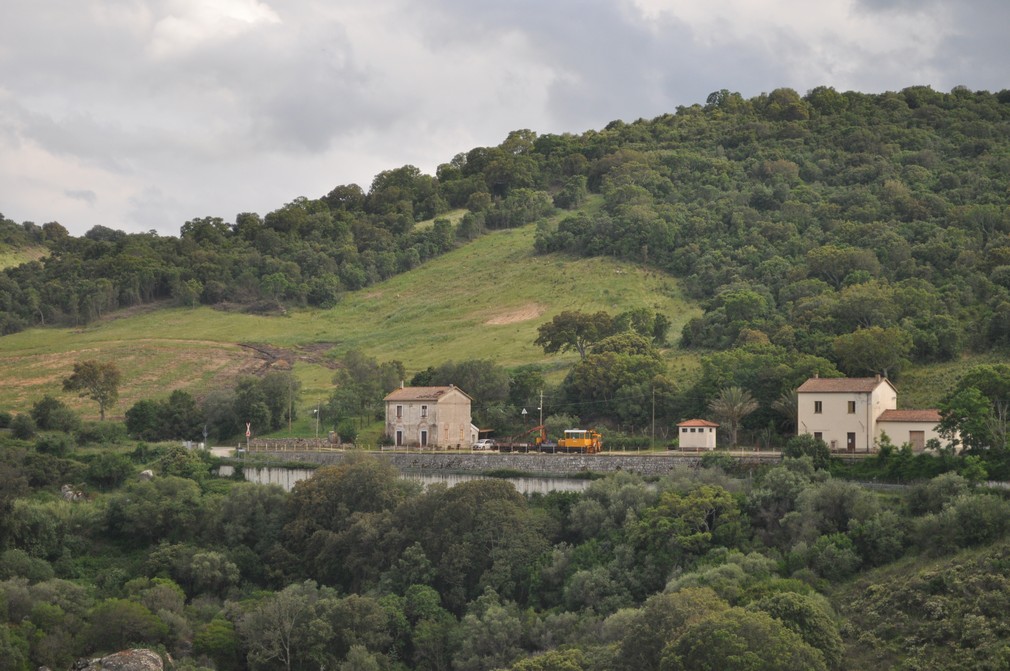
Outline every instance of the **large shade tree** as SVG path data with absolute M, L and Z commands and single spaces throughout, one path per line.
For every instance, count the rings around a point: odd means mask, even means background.
M 118 392 L 121 374 L 119 369 L 114 362 L 103 362 L 95 360 L 86 360 L 74 364 L 73 374 L 63 381 L 63 390 L 78 392 L 80 396 L 90 398 L 99 404 L 100 419 L 104 421 L 106 410 L 115 404 L 118 399 Z

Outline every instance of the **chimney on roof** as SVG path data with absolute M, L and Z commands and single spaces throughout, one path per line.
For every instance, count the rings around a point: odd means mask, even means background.
M 819 379 L 819 373 L 817 372 L 815 372 L 813 377 L 816 379 Z
M 881 380 L 881 376 L 878 372 L 875 377 L 877 383 L 878 381 L 878 384 Z
M 405 385 L 404 384 L 404 380 L 401 380 L 400 388 L 403 389 Z

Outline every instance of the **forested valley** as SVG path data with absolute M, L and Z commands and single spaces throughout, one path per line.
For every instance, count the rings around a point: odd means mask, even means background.
M 560 671 L 735 668 L 742 658 L 752 669 L 1005 669 L 1010 635 L 1003 612 L 1009 591 L 1010 502 L 978 483 L 978 473 L 964 467 L 895 491 L 877 492 L 832 476 L 810 457 L 787 458 L 779 465 L 747 470 L 720 455 L 658 479 L 620 473 L 594 481 L 586 491 L 524 497 L 506 480 L 485 479 L 421 489 L 377 456 L 348 455 L 340 465 L 323 467 L 288 494 L 281 488 L 213 477 L 216 459 L 176 445 L 140 443 L 127 452 L 91 444 L 60 452 L 51 433 L 35 443 L 4 438 L 0 469 L 0 670 L 67 669 L 74 660 L 140 645 L 172 656 L 176 669 L 258 670 L 377 669 Z M 60 496 L 60 485 L 69 481 L 89 494 Z M 951 456 L 923 456 L 958 468 Z M 138 478 L 140 468 L 151 468 L 154 477 Z

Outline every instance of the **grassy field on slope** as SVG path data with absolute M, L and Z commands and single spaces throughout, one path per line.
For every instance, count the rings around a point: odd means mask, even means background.
M 4 245 L 0 245 L 0 270 L 7 268 L 12 267 L 31 261 L 38 260 L 45 256 L 49 252 L 43 247 L 35 247 L 14 249 Z
M 268 366 L 293 368 L 303 385 L 303 413 L 330 394 L 334 360 L 350 349 L 359 349 L 381 361 L 399 359 L 410 373 L 450 360 L 489 358 L 506 367 L 536 362 L 550 367 L 557 378 L 574 360 L 574 355 L 546 357 L 533 343 L 539 326 L 563 310 L 619 312 L 641 306 L 664 313 L 672 320 L 671 341 L 675 341 L 684 323 L 701 311 L 684 299 L 673 277 L 608 259 L 580 259 L 532 254 L 534 226 L 519 229 L 495 232 L 391 280 L 348 295 L 332 310 L 294 310 L 283 316 L 261 316 L 224 312 L 208 308 L 167 308 L 118 313 L 101 322 L 78 329 L 36 329 L 0 338 L 0 367 L 5 373 L 0 391 L 0 409 L 23 412 L 46 393 L 64 399 L 88 418 L 98 416 L 95 403 L 61 392 L 61 380 L 70 374 L 74 361 L 89 359 L 116 360 L 123 373 L 120 401 L 111 414 L 117 417 L 139 399 L 164 397 L 176 388 L 198 395 L 230 385 L 236 375 L 260 371 Z

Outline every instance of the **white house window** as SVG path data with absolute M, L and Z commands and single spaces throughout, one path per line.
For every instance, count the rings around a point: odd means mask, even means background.
M 425 419 L 428 415 L 428 406 L 426 405 L 422 405 L 421 408 L 421 417 Z
M 856 402 L 854 401 L 848 401 L 848 414 L 855 414 L 856 410 Z
M 688 428 L 686 427 L 682 427 L 681 431 L 686 434 L 687 432 L 688 434 Z
M 403 406 L 401 405 L 397 405 L 396 408 L 396 418 L 401 420 L 402 416 L 402 412 Z
M 818 414 L 822 413 L 822 402 L 820 401 L 814 401 L 814 414 Z

